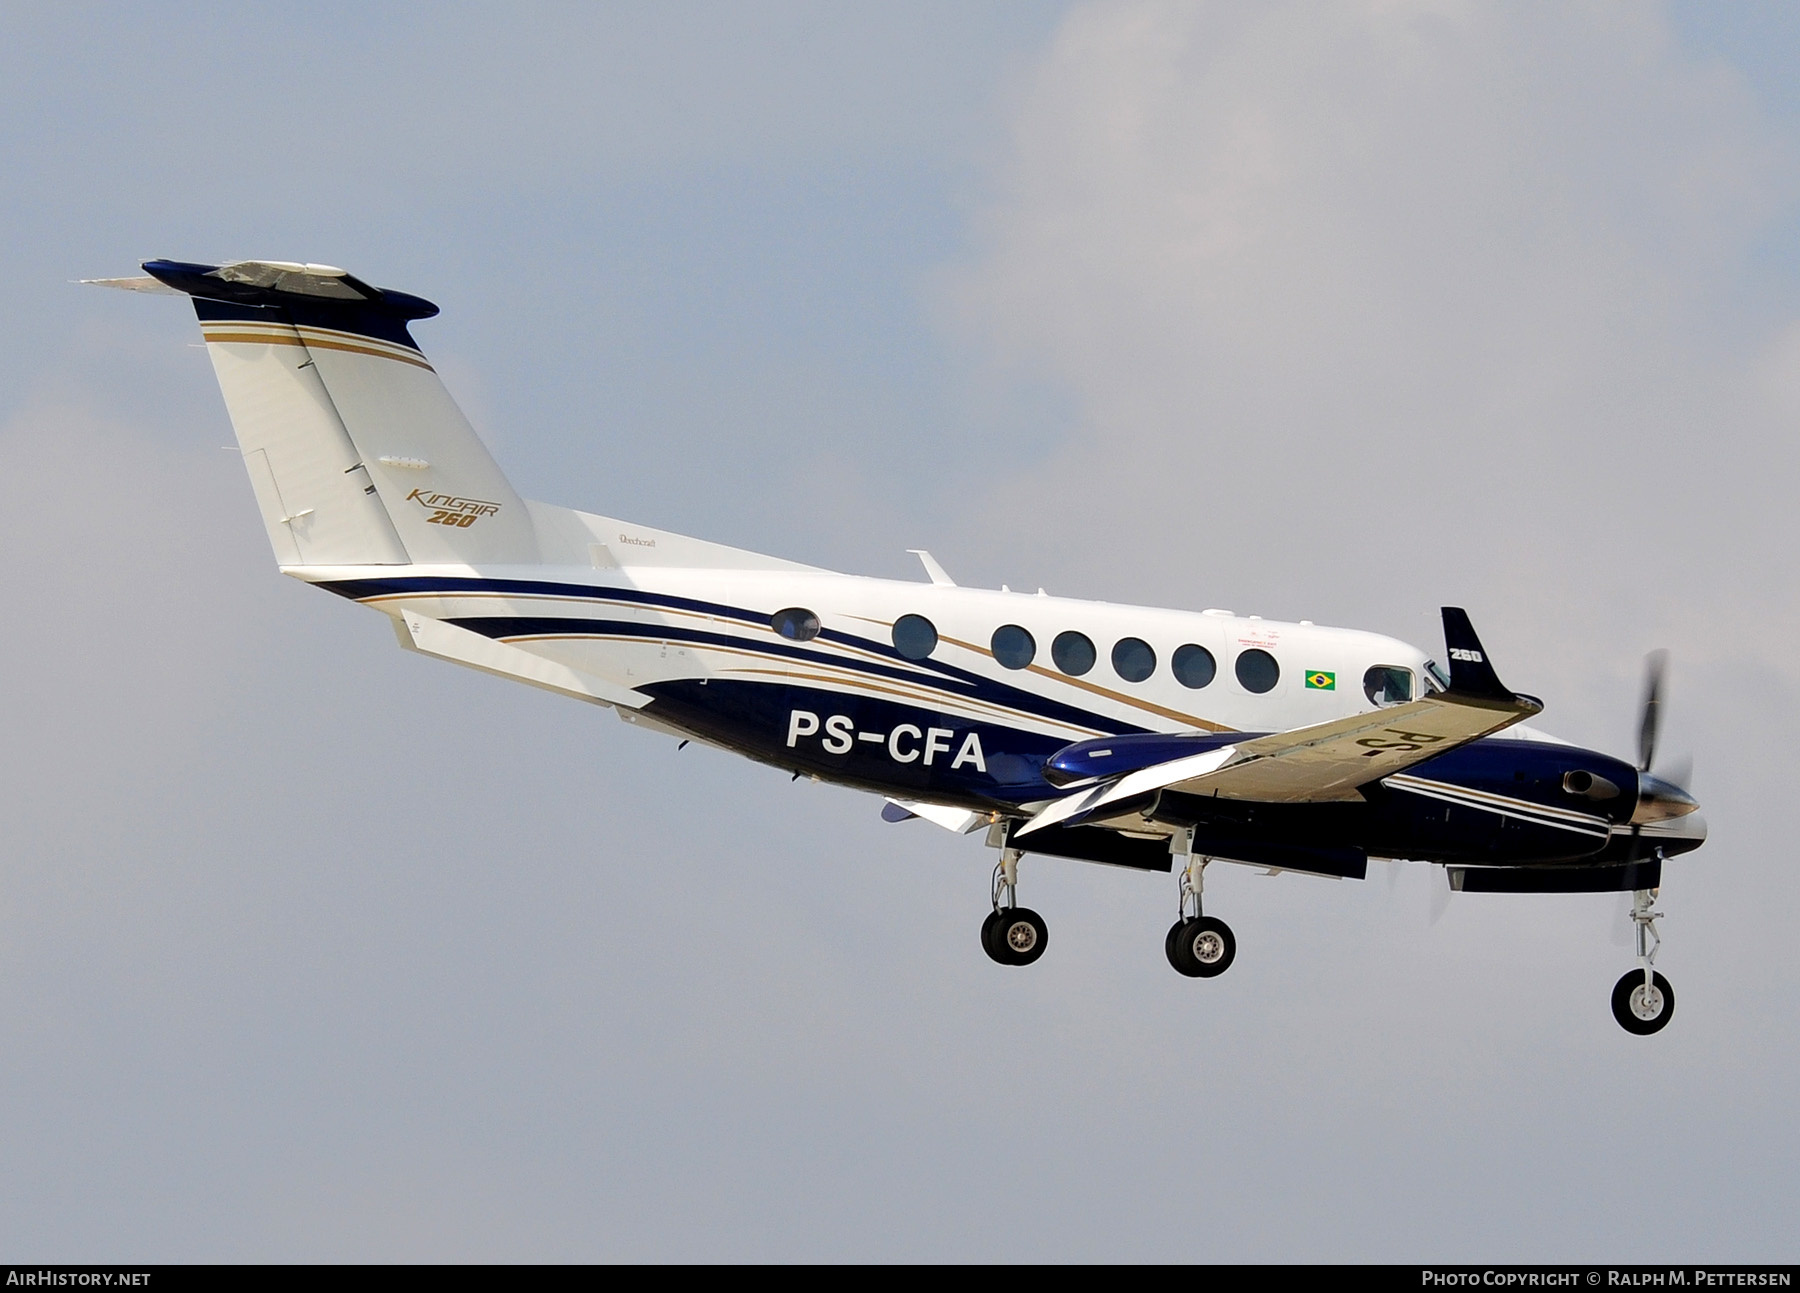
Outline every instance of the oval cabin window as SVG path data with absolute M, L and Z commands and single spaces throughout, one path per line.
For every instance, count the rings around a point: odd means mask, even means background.
M 1237 658 L 1235 666 L 1236 677 L 1246 691 L 1256 694 L 1264 694 L 1274 689 L 1280 678 L 1280 669 L 1278 663 L 1270 653 L 1258 648 L 1252 648 L 1241 653 Z
M 994 632 L 990 643 L 994 657 L 1003 667 L 1014 670 L 1023 669 L 1030 665 L 1035 657 L 1035 641 L 1031 634 L 1021 626 L 1009 624 L 1002 626 Z
M 1141 682 L 1149 678 L 1155 670 L 1156 657 L 1153 649 L 1141 639 L 1129 637 L 1117 642 L 1112 651 L 1111 658 L 1114 670 L 1124 680 L 1130 682 Z
M 1071 676 L 1080 676 L 1090 672 L 1098 657 L 1093 643 L 1087 636 L 1076 631 L 1064 631 L 1053 640 L 1052 657 L 1058 669 Z
M 938 634 L 932 622 L 924 617 L 914 614 L 907 614 L 897 619 L 892 628 L 892 640 L 897 651 L 907 659 L 916 661 L 929 658 L 938 643 Z
M 1200 689 L 1210 684 L 1216 675 L 1216 663 L 1212 653 L 1206 648 L 1193 643 L 1176 648 L 1171 660 L 1171 670 L 1178 682 L 1191 689 Z
M 815 613 L 803 608 L 788 608 L 775 612 L 770 619 L 771 627 L 779 636 L 790 641 L 803 642 L 816 638 L 821 631 L 821 621 Z

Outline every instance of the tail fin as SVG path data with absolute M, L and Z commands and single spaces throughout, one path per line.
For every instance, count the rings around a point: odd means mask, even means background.
M 374 288 L 334 267 L 248 260 L 219 266 L 153 260 L 142 267 L 157 280 L 191 296 L 275 552 L 280 565 L 527 563 L 539 559 L 536 535 L 527 510 L 412 339 L 406 324 L 438 313 L 436 305 L 403 293 Z

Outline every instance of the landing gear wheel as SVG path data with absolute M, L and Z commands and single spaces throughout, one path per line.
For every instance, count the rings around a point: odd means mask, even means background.
M 1030 909 L 1015 907 L 1000 911 L 987 944 L 990 956 L 1003 964 L 1026 965 L 1033 963 L 1043 954 L 1047 944 L 1047 926 L 1042 917 Z
M 1189 977 L 1213 977 L 1223 973 L 1235 959 L 1235 937 L 1227 924 L 1215 918 L 1203 916 L 1179 921 L 1169 932 L 1165 944 L 1170 964 L 1179 972 Z
M 1176 942 L 1178 937 L 1192 918 L 1184 917 L 1171 926 L 1165 938 L 1165 954 L 1171 966 L 1180 972 L 1187 973 L 1182 967 L 1182 963 L 1177 959 Z
M 998 943 L 997 930 L 1003 914 L 995 909 L 984 921 L 981 928 L 981 944 L 983 949 L 990 958 L 1000 964 L 1012 964 Z
M 1672 1016 L 1676 1004 L 1672 988 L 1664 976 L 1653 972 L 1650 985 L 1646 985 L 1643 969 L 1628 972 L 1620 979 L 1613 990 L 1611 1001 L 1613 1013 L 1622 1028 L 1635 1035 L 1648 1035 L 1660 1031 Z
M 1027 965 L 1039 959 L 1047 944 L 1047 924 L 1036 912 L 1017 905 L 1017 867 L 1022 854 L 1018 849 L 1003 848 L 1001 859 L 994 870 L 991 894 L 993 911 L 982 926 L 982 946 L 992 960 L 1004 965 Z

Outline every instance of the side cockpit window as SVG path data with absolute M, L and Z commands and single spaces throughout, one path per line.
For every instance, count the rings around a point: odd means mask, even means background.
M 1448 692 L 1451 687 L 1451 681 L 1443 669 L 1433 660 L 1427 660 L 1424 666 L 1427 690 L 1433 692 Z
M 1413 699 L 1413 675 L 1410 670 L 1399 666 L 1377 665 L 1369 668 L 1365 673 L 1363 682 L 1365 694 L 1372 703 L 1380 708 L 1407 703 Z

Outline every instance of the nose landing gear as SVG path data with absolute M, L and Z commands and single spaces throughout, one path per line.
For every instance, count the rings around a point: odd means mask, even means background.
M 1165 953 L 1172 967 L 1187 977 L 1215 977 L 1228 969 L 1235 957 L 1235 936 L 1225 922 L 1202 914 L 1203 872 L 1209 859 L 1192 853 L 1192 833 L 1190 829 L 1178 833 L 1171 839 L 1171 851 L 1186 860 L 1179 877 L 1179 918 L 1165 937 Z
M 1655 919 L 1663 914 L 1652 910 L 1657 891 L 1650 889 L 1634 890 L 1631 918 L 1634 924 L 1639 968 L 1625 974 L 1616 984 L 1611 997 L 1612 1010 L 1621 1028 L 1636 1035 L 1648 1035 L 1662 1030 L 1672 1016 L 1675 1004 L 1674 992 L 1667 979 L 1652 968 L 1661 941 L 1655 927 Z

